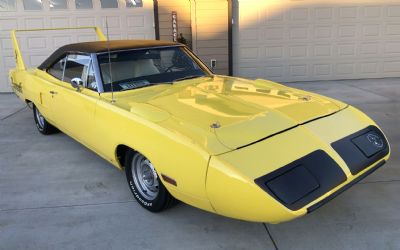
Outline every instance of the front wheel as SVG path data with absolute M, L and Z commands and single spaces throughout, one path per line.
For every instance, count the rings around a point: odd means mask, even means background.
M 41 134 L 47 135 L 55 133 L 58 131 L 54 126 L 47 122 L 47 121 L 34 104 L 33 107 L 33 113 L 35 122 L 38 129 Z
M 174 204 L 175 200 L 169 193 L 160 180 L 156 171 L 151 162 L 146 157 L 139 153 L 131 150 L 126 154 L 125 163 L 125 170 L 128 183 L 133 195 L 139 204 L 146 209 L 152 212 L 159 212 L 168 208 Z

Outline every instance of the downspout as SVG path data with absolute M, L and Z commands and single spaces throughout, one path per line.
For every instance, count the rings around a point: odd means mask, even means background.
M 195 53 L 197 53 L 197 28 L 196 5 L 196 0 L 189 0 L 190 2 L 190 8 L 191 24 L 192 42 L 192 51 Z
M 228 67 L 229 75 L 229 76 L 233 76 L 233 18 L 232 13 L 233 11 L 232 0 L 228 0 L 228 61 L 229 69 Z
M 155 36 L 156 40 L 160 40 L 160 36 L 159 21 L 159 17 L 158 4 L 158 0 L 153 0 L 154 19 Z

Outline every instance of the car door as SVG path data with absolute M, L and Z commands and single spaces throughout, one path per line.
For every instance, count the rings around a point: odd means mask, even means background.
M 55 93 L 54 90 L 57 84 L 61 81 L 64 69 L 65 62 L 66 60 L 66 56 L 64 56 L 60 59 L 50 67 L 44 71 L 38 70 L 35 76 L 40 79 L 34 87 L 38 94 L 38 98 L 35 102 L 35 105 L 51 124 L 57 125 L 54 114 L 53 109 Z
M 86 54 L 68 54 L 66 60 L 62 80 L 57 84 L 55 84 L 52 90 L 54 96 L 52 106 L 54 116 L 57 126 L 63 131 L 85 145 L 90 146 L 96 138 L 94 134 L 94 116 L 99 95 L 97 91 L 97 87 L 96 80 L 90 55 Z M 73 87 L 71 83 L 73 79 L 78 82 L 78 86 Z

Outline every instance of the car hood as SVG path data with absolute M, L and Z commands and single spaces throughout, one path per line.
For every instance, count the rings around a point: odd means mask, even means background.
M 132 94 L 121 97 L 122 101 L 132 112 L 158 123 L 187 136 L 197 143 L 204 144 L 212 153 L 216 154 L 239 148 L 274 134 L 314 119 L 334 113 L 346 106 L 341 102 L 315 94 L 287 87 L 273 82 L 262 80 L 249 80 L 238 78 L 218 76 L 201 78 L 179 82 L 172 85 L 160 85 L 143 89 L 139 91 L 128 91 Z

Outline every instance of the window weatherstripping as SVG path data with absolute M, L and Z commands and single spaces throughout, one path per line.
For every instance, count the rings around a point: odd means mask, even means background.
M 100 0 L 101 6 L 101 8 L 118 8 L 118 1 L 116 0 Z
M 143 7 L 143 3 L 142 0 L 125 0 L 126 4 L 127 9 L 128 8 L 132 8 Z
M 15 11 L 16 9 L 16 0 L 0 0 L 0 12 L 5 11 Z
M 50 0 L 49 2 L 49 6 L 51 10 L 57 10 L 68 9 L 67 2 L 67 0 Z
M 42 10 L 43 7 L 42 0 L 23 0 L 24 11 L 25 10 Z
M 93 9 L 93 4 L 92 0 L 75 0 L 75 3 L 76 9 Z

